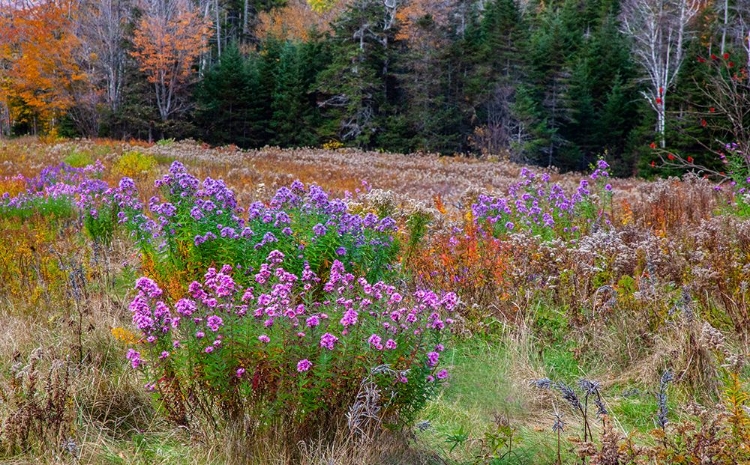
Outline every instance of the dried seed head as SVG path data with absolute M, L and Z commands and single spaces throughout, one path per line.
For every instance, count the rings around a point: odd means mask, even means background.
M 564 400 L 565 400 L 570 404 L 572 408 L 579 410 L 581 409 L 581 404 L 579 400 L 577 395 L 574 390 L 565 384 L 561 382 L 555 384 Z
M 588 395 L 592 395 L 598 392 L 600 388 L 600 384 L 596 381 L 585 379 L 579 379 L 579 387 Z
M 597 407 L 597 415 L 601 416 L 609 414 L 608 413 L 608 412 L 601 398 L 602 397 L 597 397 L 595 401 L 595 403 Z
M 545 378 L 536 379 L 531 381 L 530 384 L 535 387 L 541 389 L 549 389 L 551 388 L 553 383 L 550 379 L 545 377 Z
M 701 332 L 701 339 L 710 349 L 714 350 L 718 350 L 724 347 L 725 338 L 723 334 L 719 330 L 715 328 L 708 322 L 704 322 Z
M 560 413 L 556 412 L 553 415 L 554 420 L 552 428 L 553 432 L 564 432 L 565 423 L 562 419 L 562 415 Z

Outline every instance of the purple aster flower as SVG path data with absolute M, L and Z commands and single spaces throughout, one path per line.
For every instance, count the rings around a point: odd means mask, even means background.
M 126 359 L 130 361 L 131 363 L 132 368 L 136 369 L 137 368 L 142 364 L 142 360 L 139 352 L 136 351 L 132 349 L 129 349 L 126 356 Z
M 203 212 L 202 211 L 199 207 L 195 206 L 191 209 L 191 210 L 190 214 L 193 219 L 197 221 L 201 220 L 204 216 Z
M 143 292 L 147 296 L 151 298 L 159 298 L 162 294 L 162 290 L 158 286 L 152 279 L 145 277 L 140 277 L 136 282 L 135 288 Z
M 270 337 L 264 334 L 263 334 L 258 337 L 258 340 L 263 343 L 269 343 L 270 341 Z
M 309 370 L 312 366 L 314 364 L 307 359 L 303 359 L 298 362 L 297 367 L 297 371 L 301 373 L 301 372 L 305 372 Z
M 265 245 L 265 243 L 278 242 L 278 240 L 275 235 L 271 232 L 269 230 L 264 236 L 262 241 Z
M 212 315 L 207 318 L 207 326 L 214 332 L 218 331 L 219 328 L 223 325 L 223 321 L 221 317 L 214 315 Z
M 175 304 L 175 308 L 178 314 L 186 317 L 190 317 L 196 310 L 196 304 L 193 300 L 182 298 Z
M 376 348 L 381 345 L 381 341 L 382 341 L 381 337 L 376 334 L 372 334 L 368 339 L 368 344 Z
M 312 229 L 313 233 L 318 236 L 322 236 L 326 234 L 327 233 L 327 229 L 323 224 L 317 223 Z
M 348 327 L 356 324 L 358 320 L 358 314 L 354 309 L 350 309 L 345 312 L 343 317 L 341 318 L 340 322 L 344 327 Z
M 329 350 L 333 350 L 335 344 L 338 340 L 338 338 L 333 335 L 329 333 L 326 333 L 321 336 L 320 343 L 320 347 L 322 347 Z

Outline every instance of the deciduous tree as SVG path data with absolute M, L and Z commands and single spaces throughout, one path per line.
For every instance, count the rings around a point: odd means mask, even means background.
M 122 98 L 122 93 L 125 81 L 127 56 L 129 45 L 128 29 L 132 19 L 133 5 L 131 0 L 83 0 L 82 5 L 82 15 L 78 26 L 79 34 L 89 57 L 96 86 L 103 90 L 103 98 L 110 111 L 114 113 L 118 111 Z
M 13 123 L 27 123 L 33 133 L 52 129 L 64 112 L 74 104 L 76 95 L 87 93 L 88 83 L 87 75 L 79 64 L 80 42 L 74 31 L 75 23 L 78 19 L 78 3 L 73 0 L 49 0 L 51 1 L 4 2 L 0 7 L 0 96 L 8 110 L 9 118 Z
M 662 149 L 666 146 L 665 128 L 666 124 L 666 103 L 669 90 L 674 84 L 685 57 L 686 40 L 691 36 L 690 24 L 704 4 L 704 0 L 625 0 L 621 17 L 623 30 L 632 40 L 632 50 L 635 58 L 645 72 L 645 79 L 648 84 L 648 90 L 643 91 L 643 95 L 657 115 L 657 125 L 656 130 Z
M 185 110 L 188 102 L 183 93 L 195 74 L 194 63 L 206 45 L 211 23 L 199 13 L 188 0 L 145 0 L 141 2 L 142 15 L 134 34 L 134 49 L 131 53 L 154 88 L 157 106 L 162 122 L 166 122 L 173 114 Z

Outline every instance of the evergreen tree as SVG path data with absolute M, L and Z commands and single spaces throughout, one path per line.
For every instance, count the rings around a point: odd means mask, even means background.
M 334 26 L 335 32 L 332 45 L 332 63 L 318 75 L 318 90 L 326 97 L 322 103 L 330 123 L 321 128 L 323 137 L 335 137 L 360 147 L 373 147 L 380 132 L 384 131 L 386 118 L 385 109 L 394 90 L 388 87 L 394 83 L 390 76 L 396 30 L 394 13 L 380 0 L 355 0 L 343 13 Z
M 281 56 L 284 42 L 275 38 L 270 38 L 259 45 L 259 51 L 256 57 L 257 62 L 258 86 L 254 95 L 257 110 L 259 135 L 257 145 L 261 146 L 269 144 L 275 136 L 275 132 L 271 126 L 274 111 L 273 104 L 274 96 L 276 89 L 277 68 L 281 62 Z
M 463 137 L 461 123 L 462 117 L 460 101 L 453 100 L 449 86 L 454 56 L 450 51 L 454 40 L 448 24 L 440 23 L 430 13 L 425 13 L 410 24 L 407 41 L 399 43 L 401 58 L 394 68 L 399 84 L 394 88 L 398 92 L 389 107 L 393 114 L 387 119 L 387 129 L 379 138 L 382 145 L 390 150 L 413 150 L 451 154 L 461 151 Z
M 635 124 L 636 118 L 634 102 L 638 99 L 635 83 L 635 67 L 629 55 L 628 45 L 620 33 L 615 10 L 611 9 L 602 19 L 587 24 L 583 43 L 573 58 L 571 77 L 566 98 L 570 111 L 570 119 L 561 129 L 562 136 L 568 143 L 559 164 L 564 169 L 583 169 L 606 151 L 610 157 L 618 158 L 623 150 L 625 137 Z
M 218 144 L 235 144 L 241 147 L 251 147 L 259 142 L 258 112 L 254 104 L 254 96 L 258 87 L 257 75 L 248 64 L 236 46 L 233 45 L 226 49 L 218 63 L 205 74 L 196 94 L 195 123 L 201 130 L 200 137 L 208 142 Z
M 559 149 L 567 142 L 560 136 L 560 127 L 570 118 L 569 111 L 565 104 L 565 94 L 568 89 L 570 73 L 568 61 L 577 46 L 571 38 L 573 34 L 565 29 L 569 22 L 564 21 L 559 9 L 552 4 L 548 4 L 541 10 L 536 19 L 536 23 L 530 39 L 528 76 L 518 90 L 523 93 L 525 101 L 515 107 L 515 111 L 521 121 L 526 121 L 525 127 L 528 132 L 523 149 L 530 161 L 549 166 L 557 163 Z M 572 0 L 565 0 L 570 4 Z
M 318 144 L 317 126 L 321 123 L 314 87 L 317 71 L 325 66 L 329 60 L 324 43 L 317 41 L 299 43 L 288 41 L 282 45 L 278 63 L 275 72 L 275 86 L 271 105 L 272 113 L 270 128 L 273 134 L 271 144 L 283 146 L 312 146 Z
M 519 144 L 522 131 L 521 123 L 513 111 L 516 95 L 516 90 L 525 77 L 527 64 L 525 57 L 528 46 L 527 27 L 521 13 L 517 0 L 496 0 L 487 5 L 479 27 L 479 42 L 472 85 L 473 90 L 476 95 L 475 102 L 476 127 L 472 136 L 473 145 L 481 151 L 489 153 L 510 152 L 512 146 Z

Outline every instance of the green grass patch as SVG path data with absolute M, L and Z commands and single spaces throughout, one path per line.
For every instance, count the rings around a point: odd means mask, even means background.
M 73 200 L 65 196 L 61 196 L 56 198 L 50 197 L 38 197 L 32 198 L 18 206 L 0 206 L 0 218 L 26 220 L 38 215 L 46 219 L 65 219 L 72 218 L 74 214 Z
M 542 427 L 528 422 L 529 398 L 529 387 L 524 380 L 513 380 L 513 359 L 501 341 L 489 342 L 474 339 L 461 341 L 451 350 L 447 350 L 443 356 L 451 374 L 450 381 L 438 398 L 428 403 L 421 416 L 430 426 L 418 436 L 431 450 L 435 450 L 450 463 L 464 464 L 485 463 L 553 463 L 557 445 L 551 432 L 537 430 Z
M 74 168 L 82 168 L 89 165 L 93 164 L 95 161 L 91 154 L 83 151 L 74 150 L 62 160 L 63 162 Z
M 216 460 L 211 460 L 206 456 L 205 451 L 190 444 L 189 438 L 172 434 L 143 432 L 134 434 L 129 440 L 101 444 L 100 452 L 97 463 L 117 465 L 156 465 L 163 464 L 175 465 L 202 464 L 209 465 L 221 463 Z

